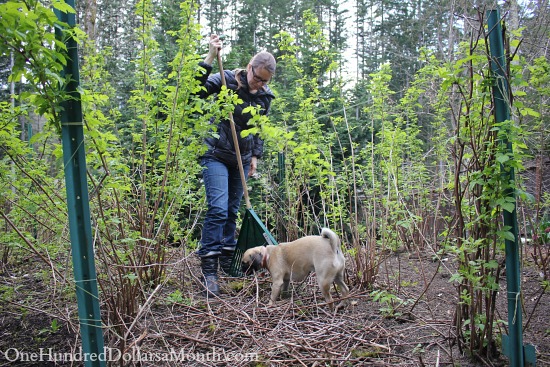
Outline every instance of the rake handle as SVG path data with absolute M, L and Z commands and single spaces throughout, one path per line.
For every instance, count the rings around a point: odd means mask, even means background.
M 237 133 L 233 117 L 233 113 L 229 111 L 229 118 L 232 135 L 239 170 L 241 178 L 246 207 L 247 209 L 251 209 L 251 205 L 248 192 L 248 188 L 246 182 L 246 178 L 244 172 L 238 139 Z M 218 50 L 217 55 L 217 59 L 223 86 L 227 87 L 221 56 L 221 50 Z

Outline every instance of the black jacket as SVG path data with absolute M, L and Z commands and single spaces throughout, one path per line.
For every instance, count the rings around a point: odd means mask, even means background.
M 269 88 L 265 85 L 265 90 L 260 90 L 255 94 L 249 93 L 247 78 L 245 73 L 241 73 L 241 88 L 237 89 L 238 85 L 234 71 L 224 70 L 227 87 L 236 92 L 238 96 L 244 102 L 236 106 L 233 112 L 233 117 L 236 127 L 242 161 L 244 166 L 248 165 L 253 155 L 260 159 L 263 153 L 263 141 L 256 135 L 250 134 L 245 137 L 241 137 L 241 131 L 252 127 L 247 124 L 252 116 L 249 113 L 243 114 L 242 110 L 249 106 L 261 106 L 261 115 L 267 115 L 269 111 L 271 101 L 275 97 Z M 237 162 L 229 120 L 228 118 L 220 121 L 217 127 L 217 133 L 218 137 L 211 136 L 205 139 L 208 148 L 203 157 L 216 159 L 230 166 L 237 167 Z M 209 95 L 218 93 L 221 89 L 222 85 L 221 75 L 218 73 L 211 75 L 212 66 L 201 62 L 200 64 L 206 71 L 199 79 L 206 90 L 200 92 L 199 95 L 202 99 Z

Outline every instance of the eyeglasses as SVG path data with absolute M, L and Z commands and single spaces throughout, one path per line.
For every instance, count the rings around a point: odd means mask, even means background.
M 253 80 L 259 83 L 267 84 L 270 80 L 271 78 L 267 80 L 261 78 L 256 74 L 253 66 L 251 66 L 251 68 L 253 76 Z

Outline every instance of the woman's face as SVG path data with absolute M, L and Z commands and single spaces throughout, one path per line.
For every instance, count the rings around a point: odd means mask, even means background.
M 247 71 L 247 79 L 250 90 L 259 90 L 270 81 L 272 77 L 271 73 L 262 67 L 254 67 L 250 64 L 248 64 Z

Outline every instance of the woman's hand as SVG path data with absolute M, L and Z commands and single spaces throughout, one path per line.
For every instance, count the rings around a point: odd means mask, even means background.
M 258 158 L 254 156 L 251 159 L 250 168 L 248 174 L 249 177 L 253 176 L 256 172 L 257 168 Z
M 214 34 L 213 33 L 210 37 L 209 44 L 209 51 L 204 61 L 206 64 L 211 65 L 216 58 L 220 49 L 223 47 L 222 41 L 220 39 L 218 35 Z

